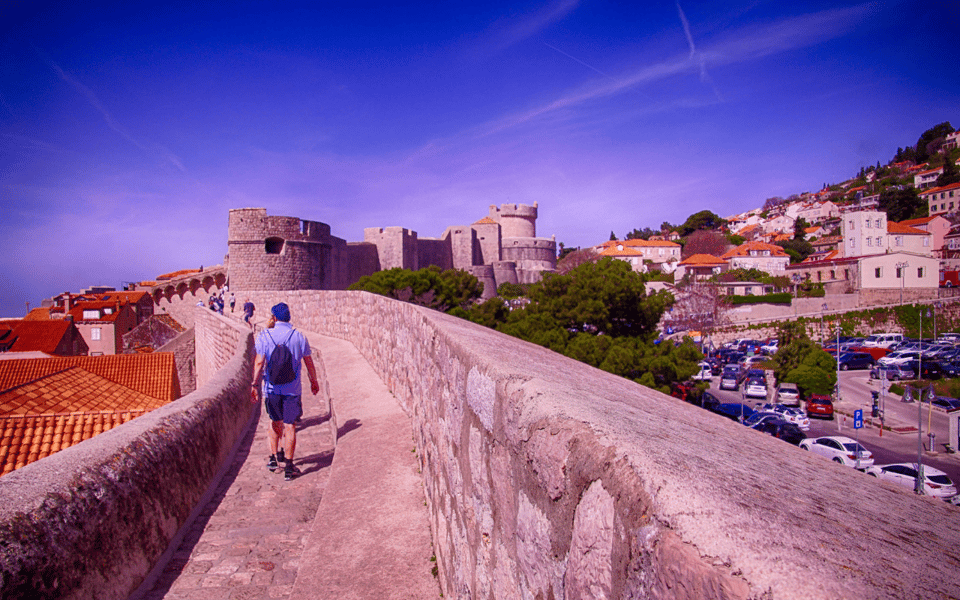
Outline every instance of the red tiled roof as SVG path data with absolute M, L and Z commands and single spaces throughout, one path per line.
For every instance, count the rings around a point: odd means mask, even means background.
M 945 191 L 954 190 L 960 188 L 960 183 L 955 183 L 946 186 L 936 187 L 921 191 L 919 194 L 921 197 L 928 196 L 928 195 Z
M 6 415 L 17 414 L 21 415 L 35 414 L 127 410 L 134 409 L 152 410 L 165 404 L 169 401 L 153 398 L 78 367 L 72 367 L 0 392 L 0 414 Z
M 93 296 L 96 300 L 122 303 L 131 303 L 135 304 L 141 301 L 146 296 L 150 295 L 144 291 L 126 291 L 115 291 L 93 294 Z
M 680 262 L 679 265 L 690 266 L 721 266 L 726 264 L 727 262 L 715 256 L 707 254 L 695 254 Z
M 634 248 L 626 247 L 619 249 L 615 246 L 609 246 L 604 248 L 598 253 L 602 256 L 608 256 L 612 257 L 621 256 L 627 256 L 631 257 L 638 256 L 643 256 L 642 252 Z
M 931 235 L 930 233 L 913 227 L 908 226 L 892 221 L 887 221 L 887 230 L 889 234 L 906 235 Z
M 77 303 L 71 307 L 70 314 L 76 322 L 88 321 L 114 322 L 120 313 L 120 307 L 117 302 L 109 301 L 101 301 L 85 300 Z M 96 318 L 84 317 L 84 311 L 97 310 L 100 315 Z M 103 310 L 109 308 L 114 310 L 109 314 L 104 314 Z
M 0 344 L 7 345 L 11 340 L 13 344 L 5 349 L 11 352 L 39 351 L 49 354 L 53 354 L 72 325 L 70 321 L 58 320 L 18 320 L 16 321 L 6 321 L 0 324 Z
M 726 259 L 743 256 L 750 256 L 750 251 L 769 251 L 771 256 L 788 256 L 783 249 L 779 246 L 758 241 L 748 241 L 722 255 L 721 258 Z
M 922 218 L 912 219 L 906 220 L 899 222 L 901 226 L 902 225 L 911 226 L 928 224 L 933 220 L 938 217 L 936 215 Z
M 44 320 L 51 320 L 50 312 L 51 314 L 51 307 L 36 307 L 38 308 L 31 309 L 24 318 L 23 320 L 33 321 Z
M 153 319 L 154 318 L 163 323 L 175 331 L 179 333 L 186 331 L 186 328 L 170 315 L 167 313 L 161 313 L 153 315 Z
M 203 272 L 199 269 L 183 269 L 177 271 L 156 276 L 156 280 L 168 280 L 177 278 L 186 275 Z
M 113 428 L 147 412 L 143 410 L 126 410 L 83 413 L 34 415 L 0 416 L 0 476 L 5 474 Z
M 173 401 L 179 394 L 179 386 L 173 353 L 153 353 L 151 354 L 127 354 L 98 356 L 56 357 L 45 359 L 17 359 L 0 361 L 0 391 L 5 391 L 11 388 L 73 367 L 77 367 L 150 397 L 165 401 Z
M 489 217 L 490 216 L 486 216 L 481 219 L 477 220 L 474 224 L 474 225 L 481 224 L 497 224 L 497 222 Z
M 661 247 L 678 248 L 681 246 L 674 242 L 663 240 L 654 240 L 630 239 L 621 241 L 615 240 L 611 240 L 603 243 L 599 246 L 608 247 L 622 245 L 626 247 Z

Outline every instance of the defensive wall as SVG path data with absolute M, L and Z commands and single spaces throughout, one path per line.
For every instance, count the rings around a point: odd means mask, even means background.
M 362 353 L 408 414 L 422 470 L 441 587 L 448 598 L 705 598 L 758 599 L 949 598 L 960 588 L 959 510 L 932 498 L 918 497 L 677 400 L 543 349 L 448 315 L 361 292 L 251 292 L 260 310 L 282 300 L 290 304 L 295 326 L 350 341 Z M 174 403 L 4 477 L 0 490 L 0 597 L 125 598 L 152 569 L 215 477 L 250 418 L 251 335 L 237 321 L 197 309 L 196 330 L 198 390 Z
M 254 413 L 248 396 L 252 365 L 252 338 L 247 327 L 205 309 L 196 309 L 198 371 L 203 375 L 197 391 L 111 430 L 5 475 L 0 484 L 0 599 L 125 599 L 141 585 L 169 549 L 179 543 L 181 526 L 191 521 L 220 477 Z M 210 347 L 233 345 L 226 353 Z
M 408 412 L 421 463 L 441 586 L 446 598 L 759 598 L 763 599 L 953 597 L 960 588 L 960 534 L 955 526 L 960 509 L 900 490 L 680 401 L 538 347 L 437 312 L 361 292 L 251 293 L 260 308 L 287 301 L 297 327 L 352 341 Z

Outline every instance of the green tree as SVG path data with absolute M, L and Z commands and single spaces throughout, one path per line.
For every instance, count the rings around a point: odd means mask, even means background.
M 960 173 L 957 168 L 955 163 L 948 154 L 945 158 L 943 166 L 943 171 L 936 181 L 935 185 L 938 187 L 949 185 L 960 182 Z
M 801 392 L 805 394 L 815 393 L 829 394 L 836 383 L 836 376 L 835 372 L 836 364 L 834 357 L 807 338 L 804 332 L 803 337 L 795 337 L 785 344 L 781 338 L 778 351 L 774 357 L 774 373 L 778 381 L 796 383 Z M 790 335 L 791 331 L 783 330 L 780 332 Z
M 888 220 L 897 222 L 913 218 L 927 217 L 928 205 L 920 199 L 915 188 L 911 187 L 900 189 L 891 187 L 881 191 L 879 199 L 879 208 L 887 214 Z
M 926 162 L 932 154 L 938 150 L 944 138 L 955 130 L 949 122 L 943 122 L 925 131 L 920 137 L 916 145 L 916 155 L 915 159 L 917 163 Z
M 726 221 L 709 210 L 702 210 L 688 217 L 684 224 L 679 227 L 679 233 L 683 238 L 696 231 L 703 229 L 717 229 L 726 224 Z
M 362 278 L 348 288 L 352 290 L 361 290 L 424 306 L 445 312 L 457 307 L 465 309 L 482 296 L 483 286 L 476 277 L 464 271 L 456 269 L 442 270 L 435 265 L 416 271 L 398 268 L 381 271 Z
M 791 263 L 803 262 L 814 250 L 812 245 L 808 242 L 802 239 L 794 239 L 777 242 L 777 245 L 784 249 L 791 257 Z
M 618 241 L 618 239 L 616 235 L 613 231 L 611 231 L 610 236 L 610 241 Z

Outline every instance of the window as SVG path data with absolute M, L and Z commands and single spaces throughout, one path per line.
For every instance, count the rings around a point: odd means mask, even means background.
M 902 271 L 903 271 L 901 267 L 897 267 L 896 270 L 896 277 L 898 278 L 902 278 Z
M 929 247 L 929 241 L 930 243 L 929 237 L 925 236 L 923 240 L 923 246 L 925 247 Z
M 876 239 L 876 245 L 877 247 L 881 247 L 883 246 L 882 241 L 882 237 L 879 237 L 879 235 Z
M 919 279 L 922 279 L 924 275 L 924 269 L 923 267 L 919 267 L 917 270 L 917 275 Z
M 97 341 L 101 340 L 101 328 L 97 327 L 93 328 L 91 328 L 91 340 L 93 341 Z
M 866 227 L 869 228 L 871 227 L 871 222 L 868 218 L 865 223 Z
M 851 220 L 849 222 L 849 228 L 851 229 L 855 229 L 855 221 Z
M 83 310 L 83 319 L 100 319 L 100 314 L 99 310 Z
M 877 218 L 876 221 L 876 228 L 878 228 L 878 229 L 882 227 L 880 218 Z
M 851 248 L 855 248 L 856 246 L 855 241 L 857 240 L 853 239 L 850 239 L 850 244 L 849 244 Z
M 896 236 L 895 239 L 895 245 L 899 247 L 903 245 L 903 237 L 901 236 Z
M 876 268 L 875 269 L 875 278 L 879 279 L 880 278 L 882 277 L 882 267 L 878 267 Z
M 867 247 L 871 247 L 872 245 L 872 238 L 868 237 L 866 239 L 866 245 Z
M 830 269 L 830 279 L 832 280 L 836 279 L 836 274 L 835 270 Z
M 849 269 L 845 269 L 845 280 L 849 280 L 850 278 L 850 273 Z
M 280 254 L 283 248 L 284 242 L 283 238 L 272 237 L 270 238 L 266 238 L 265 243 L 265 252 L 268 254 Z

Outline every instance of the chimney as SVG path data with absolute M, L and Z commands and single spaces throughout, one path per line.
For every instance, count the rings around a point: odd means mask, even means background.
M 71 301 L 71 294 L 69 291 L 64 293 L 64 306 L 65 314 L 69 314 L 72 306 Z

